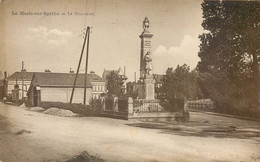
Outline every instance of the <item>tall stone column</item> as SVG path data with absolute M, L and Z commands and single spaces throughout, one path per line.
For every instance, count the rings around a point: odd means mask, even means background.
M 155 82 L 153 78 L 152 70 L 152 66 L 151 61 L 152 63 L 151 54 L 151 39 L 153 35 L 148 29 L 149 29 L 149 21 L 147 17 L 146 16 L 143 22 L 143 27 L 144 31 L 142 33 L 139 37 L 141 38 L 141 46 L 140 65 L 140 78 L 143 82 L 143 84 L 144 96 L 139 96 L 139 98 L 144 99 L 154 99 L 155 88 L 154 86 Z
M 143 26 L 144 30 L 140 36 L 139 36 L 141 39 L 141 47 L 140 64 L 140 79 L 144 79 L 145 75 L 145 57 L 147 53 L 150 53 L 151 47 L 151 39 L 153 36 L 153 34 L 148 30 L 149 26 L 149 21 L 147 17 L 146 17 L 144 21 L 143 22 Z

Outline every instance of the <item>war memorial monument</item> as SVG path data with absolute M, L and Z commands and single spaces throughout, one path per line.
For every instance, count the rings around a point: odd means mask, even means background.
M 160 100 L 155 98 L 155 80 L 153 76 L 153 70 L 151 53 L 151 41 L 153 34 L 149 30 L 149 21 L 146 16 L 143 22 L 143 33 L 139 36 L 141 40 L 140 63 L 140 76 L 139 80 L 135 85 L 135 89 L 137 93 L 137 98 L 128 97 L 128 98 L 115 97 L 112 99 L 105 98 L 101 98 L 102 106 L 102 114 L 110 116 L 120 116 L 129 119 L 133 118 L 152 117 L 175 117 L 175 112 L 170 112 L 161 106 Z M 184 111 L 184 103 L 182 106 Z

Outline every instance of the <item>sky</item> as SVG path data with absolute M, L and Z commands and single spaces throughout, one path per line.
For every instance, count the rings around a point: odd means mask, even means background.
M 201 26 L 202 20 L 201 0 L 107 0 L 0 0 L 0 10 L 1 14 L 0 25 L 0 43 L 1 47 L 0 56 L 0 71 L 7 71 L 9 75 L 16 71 L 20 71 L 22 62 L 24 61 L 26 71 L 33 71 L 42 72 L 49 68 L 53 72 L 69 72 L 70 67 L 76 71 L 83 43 L 84 28 L 91 27 L 88 71 L 95 71 L 96 74 L 102 76 L 104 69 L 111 70 L 126 67 L 126 74 L 130 81 L 134 81 L 134 71 L 139 78 L 140 54 L 141 41 L 139 37 L 143 31 L 142 24 L 143 20 L 147 16 L 150 22 L 150 26 L 149 31 L 154 35 L 151 41 L 152 46 L 151 51 L 153 69 L 153 73 L 160 74 L 164 74 L 169 66 L 174 68 L 178 65 L 188 64 L 193 70 L 199 60 L 198 55 L 200 41 L 198 37 L 204 31 Z M 84 52 L 83 60 L 81 65 L 80 72 L 84 72 L 86 52 Z M 22 15 L 21 12 L 26 12 L 34 15 Z M 82 13 L 76 16 L 75 12 Z

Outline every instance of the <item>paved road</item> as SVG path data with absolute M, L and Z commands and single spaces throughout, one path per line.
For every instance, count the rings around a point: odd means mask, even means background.
M 83 151 L 87 151 L 93 155 L 97 154 L 107 161 L 260 161 L 260 127 L 259 122 L 249 121 L 200 113 L 191 113 L 191 117 L 190 122 L 184 123 L 168 120 L 136 120 L 128 121 L 105 118 L 83 117 L 77 117 L 71 118 L 54 116 L 36 112 L 29 111 L 24 108 L 19 108 L 15 106 L 0 103 L 0 161 L 35 161 L 66 160 Z

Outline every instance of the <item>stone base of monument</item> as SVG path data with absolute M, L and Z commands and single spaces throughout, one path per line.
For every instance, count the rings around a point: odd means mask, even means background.
M 174 118 L 176 117 L 175 113 L 176 115 L 176 112 L 141 112 L 143 113 L 138 113 L 128 114 L 128 119 L 132 119 L 145 118 Z
M 144 98 L 147 99 L 148 99 L 152 100 L 156 97 L 154 96 L 155 92 L 154 93 L 155 89 L 154 85 L 155 81 L 152 77 L 153 76 L 146 76 L 146 78 L 144 80 L 144 92 L 145 90 L 144 94 L 145 94 Z

